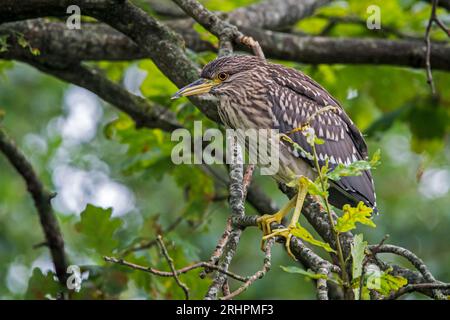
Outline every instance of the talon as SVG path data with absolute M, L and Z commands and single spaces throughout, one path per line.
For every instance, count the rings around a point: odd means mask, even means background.
M 271 225 L 274 221 L 280 225 L 283 218 L 284 217 L 278 214 L 270 215 L 264 215 L 259 218 L 258 219 L 258 225 L 263 232 L 264 235 L 267 235 L 271 233 Z
M 297 259 L 290 249 L 290 243 L 292 236 L 291 232 L 292 226 L 288 228 L 280 229 L 276 230 L 270 234 L 263 236 L 262 241 L 262 245 L 267 240 L 274 237 L 281 237 L 285 238 L 285 245 L 288 255 L 292 257 L 294 260 L 298 260 Z
M 267 236 L 271 235 L 272 233 L 271 227 L 271 223 L 275 222 L 279 224 L 281 224 L 281 222 L 284 216 L 279 212 L 273 215 L 264 215 L 259 218 L 257 222 L 259 227 L 262 231 L 264 236 L 263 237 L 261 241 L 261 250 L 264 251 L 264 244 Z
M 263 215 L 257 220 L 259 228 L 263 231 L 263 236 L 261 240 L 261 250 L 264 250 L 265 241 L 276 236 L 285 238 L 285 244 L 288 254 L 295 260 L 297 260 L 290 248 L 290 242 L 292 235 L 291 230 L 295 228 L 300 216 L 303 203 L 307 193 L 309 181 L 307 177 L 301 176 L 298 180 L 298 192 L 297 196 L 292 198 L 280 211 L 273 215 Z M 288 228 L 278 229 L 272 232 L 271 223 L 275 222 L 281 224 L 282 220 L 289 212 L 294 207 L 294 213 Z

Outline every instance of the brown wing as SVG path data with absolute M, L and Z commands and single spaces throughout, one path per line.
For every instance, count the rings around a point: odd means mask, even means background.
M 362 135 L 336 100 L 324 89 L 310 78 L 300 72 L 277 65 L 273 65 L 271 71 L 272 81 L 268 94 L 273 106 L 272 110 L 274 117 L 274 127 L 282 132 L 286 133 L 305 124 L 314 113 L 326 106 L 331 106 L 339 108 L 337 112 L 330 110 L 322 112 L 314 116 L 310 124 L 314 129 L 317 136 L 326 142 L 321 145 L 317 145 L 316 149 L 319 159 L 319 165 L 323 166 L 327 158 L 332 169 L 340 163 L 347 164 L 359 160 L 367 159 L 367 146 Z M 365 171 L 359 176 L 343 177 L 338 181 L 332 183 L 332 188 L 330 192 L 330 202 L 335 206 L 341 208 L 344 203 L 357 204 L 360 200 L 376 210 L 376 202 L 373 182 L 370 171 Z M 308 152 L 312 151 L 303 133 L 297 132 L 290 135 L 293 140 Z M 297 152 L 292 148 L 292 153 L 306 161 L 312 166 L 314 165 L 305 155 Z

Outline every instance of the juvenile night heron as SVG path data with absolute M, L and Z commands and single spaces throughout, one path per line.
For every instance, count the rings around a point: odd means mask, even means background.
M 348 165 L 356 160 L 367 160 L 367 146 L 361 133 L 345 112 L 338 101 L 316 82 L 304 74 L 294 69 L 272 63 L 254 56 L 238 55 L 219 58 L 207 64 L 202 71 L 200 79 L 178 91 L 173 98 L 209 93 L 219 98 L 219 115 L 225 126 L 234 129 L 276 129 L 282 133 L 290 133 L 289 137 L 305 151 L 309 154 L 312 150 L 305 135 L 296 129 L 308 123 L 313 128 L 316 135 L 326 143 L 316 145 L 319 166 L 324 166 L 328 160 L 328 165 L 332 170 L 340 163 Z M 288 141 L 280 141 L 280 160 L 279 170 L 274 179 L 288 184 L 296 176 L 298 181 L 298 194 L 290 200 L 286 206 L 274 215 L 265 215 L 260 218 L 260 226 L 266 236 L 262 239 L 275 235 L 290 237 L 289 229 L 295 227 L 307 192 L 307 179 L 315 179 L 317 174 L 314 168 L 314 162 L 304 152 L 300 152 Z M 340 208 L 345 204 L 355 205 L 361 201 L 376 212 L 376 199 L 373 182 L 370 171 L 363 171 L 362 175 L 341 177 L 340 181 L 331 181 L 329 201 L 333 206 Z M 273 221 L 279 223 L 295 207 L 289 227 L 282 232 L 272 232 L 270 225 Z

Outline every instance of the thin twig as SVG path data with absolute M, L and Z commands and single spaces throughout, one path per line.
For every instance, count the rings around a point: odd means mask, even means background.
M 433 79 L 431 68 L 431 30 L 434 22 L 450 37 L 450 29 L 446 27 L 442 21 L 438 18 L 436 12 L 439 0 L 432 0 L 432 7 L 425 34 L 425 40 L 426 48 L 425 57 L 426 55 L 425 62 L 427 78 L 427 83 L 431 86 L 432 95 L 435 96 L 436 94 L 436 90 L 435 85 Z
M 249 288 L 253 283 L 259 279 L 260 279 L 265 276 L 266 273 L 270 270 L 271 266 L 271 250 L 275 240 L 274 238 L 270 238 L 265 244 L 265 248 L 264 249 L 265 253 L 264 264 L 262 269 L 258 271 L 252 276 L 240 287 L 236 290 L 229 294 L 221 298 L 221 300 L 229 300 L 237 296 Z
M 183 274 L 196 269 L 203 268 L 209 268 L 225 274 L 230 277 L 238 281 L 245 282 L 249 278 L 241 276 L 217 266 L 204 261 L 202 261 L 183 268 L 179 269 L 175 271 L 176 275 Z M 105 256 L 104 259 L 107 262 L 118 264 L 137 270 L 146 272 L 157 276 L 166 277 L 173 277 L 175 273 L 171 272 L 163 271 L 150 267 L 147 267 L 135 264 L 118 258 Z
M 256 166 L 252 164 L 248 164 L 250 165 L 247 165 L 244 175 L 243 180 L 244 198 L 246 198 L 249 186 L 250 186 L 253 174 L 255 167 Z
M 426 52 L 425 55 L 426 55 L 425 62 L 427 78 L 427 83 L 430 85 L 433 97 L 436 93 L 433 78 L 431 70 L 431 63 L 430 59 L 431 53 L 431 39 L 430 34 L 432 25 L 433 25 L 437 1 L 433 0 L 432 5 L 431 13 L 430 16 L 426 30 L 425 35 Z
M 350 291 L 349 286 L 350 286 L 348 273 L 347 273 L 345 260 L 344 255 L 342 248 L 340 236 L 339 232 L 335 230 L 335 224 L 329 202 L 327 196 L 322 196 L 323 200 L 324 200 L 329 221 L 331 230 L 334 233 L 337 252 L 338 257 L 341 269 L 341 274 L 344 285 L 344 290 L 348 295 Z M 311 146 L 313 153 L 315 166 L 318 173 L 320 182 L 323 190 L 325 190 L 325 177 L 323 176 L 321 168 L 318 161 L 318 157 L 314 141 Z
M 210 258 L 209 262 L 213 264 L 216 264 L 222 255 L 225 246 L 228 241 L 232 228 L 232 220 L 230 216 L 227 221 L 226 227 L 224 232 L 218 242 L 215 249 Z
M 230 294 L 231 293 L 230 290 L 228 278 L 224 283 L 222 287 L 222 292 L 223 296 L 226 296 Z
M 169 254 L 167 249 L 162 239 L 162 238 L 161 234 L 157 236 L 157 241 L 160 247 L 161 251 L 161 252 L 166 259 L 172 272 L 174 278 L 179 287 L 183 290 L 187 301 L 188 299 L 189 301 L 189 289 L 186 284 L 181 281 L 178 276 L 176 269 L 174 265 L 174 261 L 173 260 Z
M 254 55 L 262 59 L 265 59 L 265 56 L 263 51 L 258 41 L 257 41 L 253 38 L 249 36 L 246 36 L 241 34 L 241 35 L 238 36 L 238 40 L 243 44 L 252 49 Z
M 215 248 L 209 260 L 209 264 L 216 265 L 222 256 L 223 252 L 224 249 L 228 241 L 232 228 L 232 220 L 230 216 L 227 221 L 226 227 Z M 209 273 L 211 272 L 211 269 L 209 269 L 205 268 L 200 275 L 200 277 L 204 277 Z

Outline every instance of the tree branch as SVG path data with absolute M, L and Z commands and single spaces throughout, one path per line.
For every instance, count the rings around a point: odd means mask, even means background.
M 231 210 L 230 219 L 237 219 L 245 216 L 244 205 L 243 174 L 243 164 L 242 151 L 238 143 L 233 138 L 230 144 L 231 146 L 232 158 L 230 166 L 230 199 L 229 201 Z M 219 266 L 224 269 L 227 270 L 236 252 L 240 239 L 243 230 L 233 224 L 223 252 L 219 262 Z M 226 276 L 223 274 L 216 274 L 213 279 L 213 282 L 210 286 L 205 296 L 205 300 L 215 300 L 220 290 L 226 281 Z
M 64 247 L 64 241 L 58 223 L 57 219 L 54 214 L 51 204 L 51 200 L 55 195 L 46 190 L 34 170 L 32 166 L 15 144 L 2 128 L 0 128 L 0 150 L 6 157 L 12 165 L 23 178 L 27 186 L 28 191 L 31 195 L 38 213 L 41 225 L 46 239 L 46 245 L 49 248 L 56 274 L 61 285 L 66 286 L 67 270 L 68 265 Z
M 116 106 L 122 111 L 128 114 L 136 123 L 136 127 L 158 128 L 170 132 L 182 126 L 175 120 L 175 115 L 165 108 L 138 96 L 131 94 L 125 89 L 101 75 L 98 71 L 89 69 L 81 65 L 68 66 L 64 68 L 59 68 L 27 59 L 25 61 L 40 70 L 63 80 L 85 88 L 95 93 L 104 100 Z
M 158 276 L 165 277 L 173 277 L 174 274 L 179 275 L 186 273 L 195 269 L 202 268 L 206 268 L 216 270 L 221 273 L 223 273 L 228 276 L 238 281 L 245 282 L 249 279 L 245 278 L 229 271 L 221 268 L 216 265 L 211 264 L 207 262 L 199 262 L 171 272 L 161 271 L 151 267 L 147 267 L 128 262 L 122 259 L 118 259 L 114 257 L 109 257 L 105 256 L 104 259 L 107 262 L 109 262 L 122 265 L 133 269 L 142 271 L 150 273 Z
M 417 68 L 426 68 L 426 59 L 423 53 L 423 41 L 349 38 L 311 37 L 251 29 L 247 31 L 244 27 L 243 31 L 253 37 L 259 42 L 267 57 L 277 59 L 316 64 L 325 63 L 364 64 L 377 64 L 396 65 Z M 126 36 L 107 25 L 97 23 L 93 24 L 85 23 L 82 30 L 67 30 L 64 23 L 56 22 L 46 22 L 41 19 L 5 24 L 0 27 L 0 34 L 11 35 L 15 32 L 21 32 L 30 43 L 32 47 L 40 49 L 41 53 L 39 58 L 50 59 L 54 62 L 75 63 L 85 60 L 90 61 L 108 60 L 113 61 L 142 59 L 150 56 Z M 201 39 L 199 34 L 192 29 L 192 22 L 187 24 L 173 21 L 166 24 L 182 35 L 187 47 L 198 52 L 209 50 L 217 50 L 212 44 Z M 450 70 L 450 44 L 432 42 L 430 57 L 433 61 L 433 69 L 438 70 Z M 0 54 L 0 58 L 7 59 L 19 59 L 30 56 L 29 50 L 22 47 L 11 36 L 8 40 L 9 50 Z M 249 50 L 243 46 L 243 50 Z
M 421 274 L 426 281 L 432 283 L 441 283 L 436 280 L 424 262 L 412 252 L 410 250 L 397 246 L 393 245 L 381 244 L 383 245 L 369 246 L 369 248 L 374 254 L 383 253 L 390 253 L 398 255 L 403 257 L 407 259 Z M 443 293 L 437 290 L 433 290 L 433 295 L 440 299 L 445 299 Z
M 39 58 L 50 60 L 54 63 L 58 62 L 63 65 L 78 63 L 82 61 L 101 61 L 105 60 L 112 61 L 125 61 L 141 59 L 149 57 L 133 41 L 122 33 L 103 23 L 93 23 L 83 22 L 82 29 L 78 30 L 69 30 L 64 22 L 48 21 L 44 19 L 31 19 L 25 21 L 6 23 L 0 26 L 0 35 L 8 35 L 8 49 L 0 54 L 0 58 L 7 59 L 17 59 L 24 56 L 29 56 L 29 50 L 25 49 L 17 42 L 16 35 L 21 34 L 29 42 L 30 46 L 40 50 Z M 168 22 L 170 26 L 182 34 L 187 47 L 197 52 L 218 50 L 213 44 L 202 39 L 196 31 L 177 22 Z
M 436 95 L 436 91 L 433 79 L 431 68 L 431 54 L 432 50 L 431 43 L 431 28 L 435 22 L 450 38 L 450 30 L 441 22 L 437 16 L 436 12 L 438 3 L 438 0 L 432 0 L 432 6 L 429 20 L 427 26 L 425 34 L 425 43 L 426 47 L 425 54 L 425 62 L 427 78 L 427 83 L 430 85 L 432 94 L 434 96 Z M 433 61 L 434 64 L 434 58 Z
M 329 3 L 333 0 L 305 0 L 301 1 L 297 0 L 267 0 L 254 4 L 247 7 L 239 8 L 230 13 L 228 17 L 229 21 L 239 27 L 248 27 L 273 30 L 281 29 L 294 24 L 298 21 L 313 14 L 316 9 Z
M 301 36 L 283 33 L 247 28 L 241 28 L 244 33 L 252 37 L 259 42 L 267 56 L 271 58 L 295 61 L 305 63 L 317 64 L 321 63 L 330 64 L 338 63 L 343 64 L 369 64 L 406 66 L 416 68 L 425 68 L 425 58 L 423 54 L 423 42 L 410 40 L 363 39 L 355 38 L 338 38 L 307 36 Z M 446 43 L 433 43 L 431 56 L 435 69 L 450 70 L 450 44 Z
M 237 296 L 249 288 L 253 283 L 259 279 L 263 278 L 268 271 L 270 270 L 271 266 L 271 250 L 274 243 L 274 239 L 273 238 L 268 240 L 265 244 L 265 249 L 264 247 L 265 255 L 263 267 L 263 268 L 250 277 L 243 285 L 236 290 L 228 294 L 221 298 L 221 300 L 230 300 L 235 297 Z
M 187 300 L 189 300 L 189 289 L 186 284 L 181 281 L 178 276 L 176 268 L 175 268 L 173 259 L 171 258 L 165 245 L 162 239 L 162 235 L 158 235 L 156 239 L 161 251 L 161 252 L 166 259 L 172 272 L 174 278 L 177 284 L 183 291 Z
M 192 17 L 205 28 L 217 37 L 220 41 L 219 56 L 232 54 L 233 50 L 231 42 L 242 43 L 252 49 L 255 55 L 263 59 L 265 58 L 259 43 L 241 33 L 236 26 L 222 20 L 215 14 L 209 11 L 196 0 L 172 0 L 176 3 L 189 15 Z
M 418 284 L 411 284 L 401 288 L 398 291 L 394 292 L 388 297 L 384 300 L 395 300 L 404 295 L 404 294 L 411 293 L 417 291 L 421 291 L 425 289 L 431 289 L 436 290 L 436 289 L 440 290 L 444 289 L 449 290 L 450 288 L 450 284 L 436 283 L 420 283 Z

